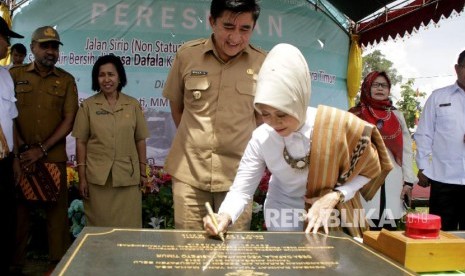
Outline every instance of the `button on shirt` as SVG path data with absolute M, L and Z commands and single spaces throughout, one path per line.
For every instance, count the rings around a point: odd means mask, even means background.
M 465 92 L 456 84 L 433 91 L 426 103 L 420 119 L 418 127 L 414 136 L 417 147 L 417 152 L 416 159 L 418 168 L 424 170 L 423 173 L 428 177 L 433 180 L 445 183 L 465 185 L 465 143 L 464 139 L 465 131 Z
M 0 66 L 0 123 L 3 132 L 6 138 L 10 152 L 13 148 L 13 119 L 17 117 L 18 113 L 15 103 L 16 99 L 14 96 L 14 86 L 10 74 L 6 68 Z

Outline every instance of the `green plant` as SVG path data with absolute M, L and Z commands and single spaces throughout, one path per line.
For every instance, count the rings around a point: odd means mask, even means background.
M 142 216 L 144 228 L 167 229 L 174 229 L 174 217 L 173 200 L 171 176 L 160 166 L 149 166 L 147 169 L 147 174 L 151 183 L 150 188 L 148 188 L 142 197 Z M 254 195 L 253 211 L 251 225 L 251 231 L 265 231 L 266 227 L 264 221 L 263 210 L 263 206 L 268 188 L 268 184 L 271 174 L 266 170 L 258 187 Z M 68 214 L 71 224 L 70 232 L 76 237 L 85 225 L 85 219 L 82 201 L 80 198 L 70 197 L 75 199 L 72 200 L 68 210 Z M 78 189 L 78 182 L 77 173 L 72 165 L 69 165 L 67 169 L 68 179 L 68 186 L 71 192 Z
M 142 206 L 143 226 L 144 228 L 167 229 L 174 229 L 174 218 L 173 201 L 171 177 L 161 166 L 152 166 L 148 168 L 147 173 L 150 178 L 151 183 L 151 187 L 143 196 Z
M 69 189 L 73 187 L 78 188 L 79 186 L 79 180 L 78 173 L 76 170 L 76 168 L 73 163 L 68 162 L 67 165 L 66 169 L 67 175 L 67 185 Z
M 86 219 L 84 214 L 84 210 L 83 203 L 81 199 L 74 199 L 71 203 L 68 209 L 68 219 L 69 217 L 71 223 L 70 228 L 70 232 L 74 235 L 72 236 L 77 237 L 82 230 L 86 224 Z

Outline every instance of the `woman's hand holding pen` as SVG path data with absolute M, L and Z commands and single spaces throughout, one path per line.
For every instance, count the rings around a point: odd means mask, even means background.
M 204 224 L 204 228 L 209 235 L 214 236 L 218 236 L 220 232 L 225 233 L 226 232 L 228 227 L 231 222 L 231 217 L 227 214 L 222 213 L 220 214 L 214 214 L 215 217 L 217 221 L 218 227 L 218 229 L 215 225 L 212 220 L 211 216 L 207 214 L 203 219 Z

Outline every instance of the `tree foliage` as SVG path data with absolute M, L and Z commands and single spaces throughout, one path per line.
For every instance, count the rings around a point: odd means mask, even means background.
M 401 85 L 401 98 L 396 104 L 398 108 L 402 111 L 406 121 L 407 125 L 410 129 L 414 128 L 415 124 L 415 120 L 419 115 L 421 111 L 421 107 L 420 104 L 419 99 L 425 97 L 426 93 L 415 90 L 413 88 L 414 81 L 410 78 L 406 83 Z
M 402 76 L 398 74 L 397 69 L 393 68 L 393 63 L 389 60 L 387 60 L 383 54 L 379 50 L 375 50 L 375 51 L 362 57 L 362 61 L 363 67 L 362 76 L 363 78 L 369 73 L 373 71 L 385 71 L 390 78 L 391 82 L 393 86 L 401 82 L 402 80 Z

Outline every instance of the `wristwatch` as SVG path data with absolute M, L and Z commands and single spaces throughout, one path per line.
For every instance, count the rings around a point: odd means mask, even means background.
M 339 190 L 335 189 L 333 191 L 337 193 L 338 193 L 339 197 L 339 202 L 337 203 L 343 203 L 345 200 L 345 196 L 343 192 Z

